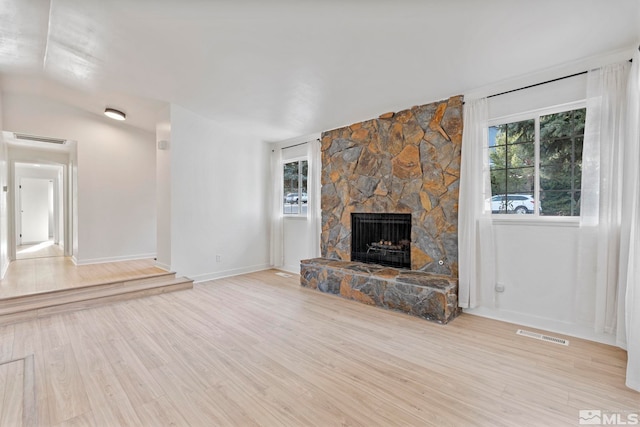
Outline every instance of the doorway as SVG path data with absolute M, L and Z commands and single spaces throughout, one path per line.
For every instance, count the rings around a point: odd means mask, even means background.
M 16 223 L 15 259 L 25 259 L 64 256 L 63 242 L 64 230 L 64 219 L 63 186 L 63 165 L 31 163 L 15 163 L 16 203 L 15 217 Z

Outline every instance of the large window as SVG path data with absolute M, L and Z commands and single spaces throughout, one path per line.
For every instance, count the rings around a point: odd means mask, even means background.
M 283 170 L 283 192 L 284 196 L 283 205 L 283 213 L 287 215 L 293 214 L 300 215 L 306 215 L 307 211 L 307 199 L 308 201 L 307 190 L 308 160 L 297 160 L 284 163 Z
M 581 165 L 585 115 L 585 108 L 548 114 L 540 114 L 519 121 L 497 124 L 489 128 L 489 157 L 491 180 L 491 209 L 494 214 L 523 214 L 551 216 L 578 216 L 580 212 Z

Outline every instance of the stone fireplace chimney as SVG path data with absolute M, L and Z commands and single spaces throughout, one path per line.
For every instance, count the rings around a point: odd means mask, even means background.
M 324 132 L 322 136 L 322 234 L 321 247 L 322 257 L 351 262 L 352 248 L 351 213 L 402 213 L 411 215 L 410 250 L 410 269 L 456 277 L 458 273 L 457 252 L 457 210 L 462 132 L 462 96 L 457 96 L 446 100 L 416 107 L 396 113 L 386 113 L 379 118 Z

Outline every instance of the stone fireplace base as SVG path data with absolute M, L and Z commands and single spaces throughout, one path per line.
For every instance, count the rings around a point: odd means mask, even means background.
M 334 260 L 323 258 L 316 258 L 301 261 L 301 285 L 328 293 L 335 294 L 367 304 L 401 311 L 443 324 L 447 323 L 459 314 L 457 295 L 458 285 L 456 280 L 450 277 L 418 271 L 404 270 L 363 263 Z

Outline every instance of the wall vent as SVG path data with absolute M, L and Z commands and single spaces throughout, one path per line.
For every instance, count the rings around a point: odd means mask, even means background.
M 275 273 L 275 274 L 282 277 L 289 278 L 293 276 L 290 274 L 285 273 L 281 272 L 279 272 Z
M 15 133 L 15 138 L 19 140 L 46 143 L 62 145 L 66 144 L 66 140 L 62 139 L 47 137 L 31 135 L 27 134 Z
M 544 341 L 551 342 L 557 344 L 568 346 L 569 345 L 569 341 L 565 339 L 560 338 L 541 334 L 529 331 L 518 329 L 516 333 L 518 335 L 524 336 Z

